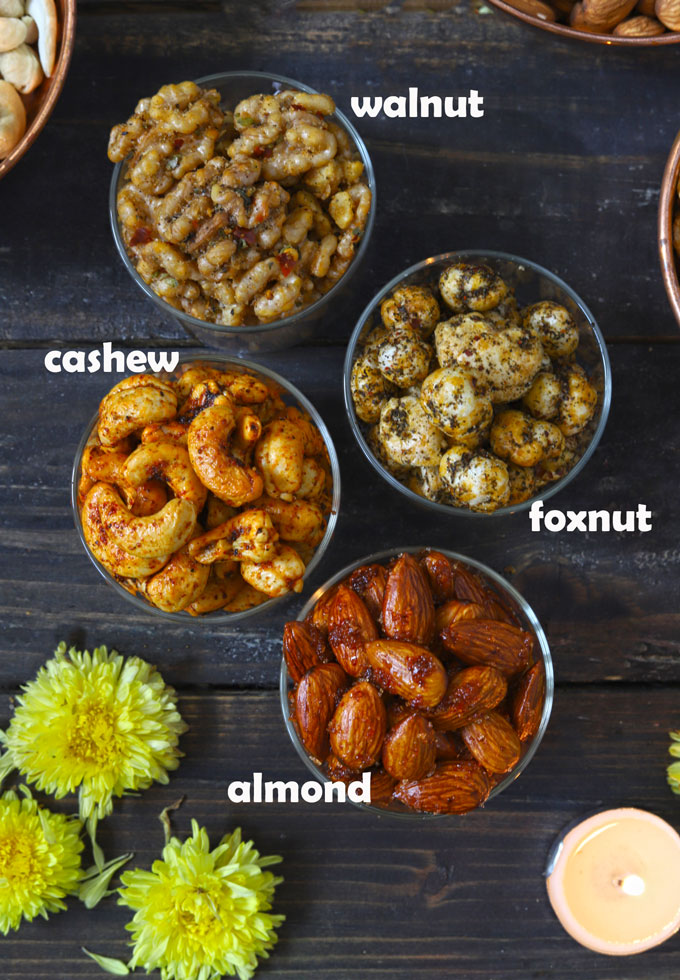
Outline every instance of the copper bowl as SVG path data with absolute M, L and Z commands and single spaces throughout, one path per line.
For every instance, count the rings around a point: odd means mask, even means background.
M 653 37 L 627 37 L 610 34 L 592 33 L 577 29 L 565 24 L 545 20 L 523 8 L 523 0 L 516 0 L 517 6 L 505 0 L 491 0 L 491 4 L 529 24 L 565 37 L 575 38 L 582 41 L 613 46 L 641 46 L 668 45 L 680 42 L 680 32 L 669 32 Z
M 680 326 L 680 286 L 678 260 L 673 247 L 673 222 L 675 206 L 678 199 L 676 190 L 680 176 L 680 131 L 675 139 L 666 164 L 661 187 L 658 217 L 658 237 L 660 261 L 665 288 L 676 319 Z
M 34 142 L 46 123 L 58 99 L 63 87 L 74 47 L 76 15 L 76 0 L 55 0 L 57 11 L 59 31 L 54 71 L 51 77 L 43 79 L 39 87 L 27 96 L 22 97 L 26 108 L 27 122 L 26 130 L 23 136 L 7 157 L 0 161 L 0 178 L 10 171 Z

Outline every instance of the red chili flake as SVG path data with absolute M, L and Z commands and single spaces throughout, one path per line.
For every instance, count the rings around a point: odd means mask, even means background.
M 265 147 L 260 146 L 256 146 L 252 152 L 252 156 L 259 159 L 272 157 L 273 153 L 273 149 L 269 146 Z
M 176 138 L 173 143 L 173 149 L 176 151 L 180 150 L 182 146 L 183 146 L 185 141 L 181 138 Z
M 288 276 L 292 272 L 295 267 L 296 263 L 294 256 L 287 252 L 283 252 L 276 255 L 276 260 L 284 276 Z
M 254 230 L 239 228 L 238 227 L 233 229 L 232 233 L 235 238 L 243 240 L 250 245 L 255 245 L 257 240 Z
M 294 109 L 298 110 L 307 111 L 305 106 L 302 105 L 298 103 L 293 103 L 291 107 Z
M 144 226 L 139 226 L 132 235 L 130 241 L 131 246 L 146 244 L 154 239 L 154 234 L 150 229 Z

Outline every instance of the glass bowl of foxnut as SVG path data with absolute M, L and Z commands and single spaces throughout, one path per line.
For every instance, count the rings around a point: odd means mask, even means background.
M 440 515 L 480 517 L 515 513 L 552 496 L 574 479 L 591 458 L 605 428 L 611 401 L 611 369 L 604 339 L 589 308 L 567 284 L 537 263 L 501 252 L 470 250 L 430 257 L 392 279 L 367 305 L 350 339 L 344 367 L 344 398 L 353 433 L 369 462 L 386 481 L 408 499 Z
M 370 554 L 344 567 L 313 594 L 295 619 L 284 626 L 280 687 L 281 709 L 290 739 L 309 772 L 322 784 L 345 784 L 346 798 L 362 809 L 410 820 L 459 816 L 479 808 L 509 787 L 533 759 L 548 725 L 554 694 L 554 676 L 549 646 L 539 620 L 525 599 L 501 576 L 480 563 L 449 550 L 409 547 Z M 363 791 L 351 795 L 352 783 Z
M 141 99 L 131 117 L 111 130 L 108 158 L 115 163 L 109 198 L 110 219 L 116 248 L 132 279 L 161 312 L 172 317 L 202 343 L 236 353 L 286 348 L 310 336 L 332 302 L 346 286 L 364 259 L 375 214 L 375 175 L 368 151 L 354 126 L 336 107 L 332 97 L 286 77 L 262 72 L 226 72 L 162 87 L 155 95 Z

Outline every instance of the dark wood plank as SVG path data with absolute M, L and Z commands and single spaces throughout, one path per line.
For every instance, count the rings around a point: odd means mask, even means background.
M 130 281 L 115 252 L 108 224 L 107 197 L 111 169 L 104 152 L 109 127 L 129 114 L 139 97 L 168 81 L 238 67 L 284 72 L 323 89 L 328 87 L 346 112 L 352 95 L 402 94 L 415 83 L 423 94 L 465 94 L 472 86 L 486 98 L 484 120 L 362 119 L 357 124 L 373 155 L 379 184 L 379 209 L 372 247 L 347 299 L 329 314 L 318 334 L 321 341 L 343 342 L 362 307 L 385 281 L 414 261 L 445 250 L 469 247 L 499 248 L 537 260 L 564 277 L 590 304 L 608 336 L 678 336 L 663 290 L 656 252 L 656 209 L 661 170 L 677 126 L 676 99 L 670 84 L 676 56 L 672 49 L 628 51 L 601 49 L 552 37 L 495 10 L 482 17 L 474 6 L 376 3 L 238 4 L 231 0 L 220 13 L 208 5 L 82 5 L 72 69 L 62 98 L 40 142 L 2 184 L 3 221 L 0 230 L 0 341 L 12 343 L 60 338 L 179 340 L 186 336 L 179 326 L 158 314 Z M 58 183 L 49 161 L 60 161 Z
M 585 471 L 546 508 L 631 510 L 644 502 L 653 512 L 653 530 L 645 534 L 531 532 L 527 513 L 500 519 L 434 518 L 389 489 L 364 459 L 348 427 L 341 395 L 342 348 L 294 351 L 264 357 L 261 361 L 288 377 L 308 395 L 327 422 L 339 453 L 343 480 L 341 512 L 335 539 L 311 583 L 315 587 L 350 561 L 382 548 L 411 544 L 445 546 L 478 559 L 507 574 L 535 608 L 552 645 L 560 682 L 614 679 L 633 681 L 680 680 L 680 614 L 677 607 L 678 551 L 672 532 L 680 516 L 680 504 L 674 488 L 678 443 L 668 423 L 679 411 L 680 345 L 649 347 L 624 344 L 611 346 L 615 395 L 610 421 L 601 444 Z M 63 637 L 92 645 L 105 636 L 110 644 L 157 659 L 162 641 L 162 660 L 173 683 L 273 686 L 277 678 L 282 623 L 301 607 L 297 597 L 239 626 L 214 628 L 204 621 L 178 626 L 163 624 L 161 642 L 152 616 L 136 612 L 102 582 L 83 551 L 74 529 L 69 504 L 70 472 L 75 448 L 86 423 L 115 378 L 102 375 L 48 375 L 42 367 L 43 351 L 5 352 L 1 369 L 4 407 L 2 613 L 5 626 L 0 643 L 0 684 L 15 687 Z
M 181 745 L 188 755 L 167 787 L 155 786 L 138 798 L 121 801 L 98 834 L 108 855 L 134 849 L 138 866 L 149 866 L 163 845 L 157 815 L 164 806 L 186 793 L 186 803 L 172 821 L 178 835 L 187 834 L 192 816 L 208 827 L 213 840 L 239 824 L 263 853 L 281 853 L 284 879 L 275 908 L 287 916 L 278 948 L 257 975 L 264 977 L 388 980 L 392 976 L 445 980 L 522 980 L 547 976 L 568 980 L 675 980 L 679 937 L 642 957 L 606 958 L 583 950 L 562 931 L 547 902 L 542 872 L 551 844 L 563 826 L 595 809 L 623 804 L 642 805 L 678 825 L 678 804 L 665 784 L 667 729 L 678 722 L 678 688 L 670 687 L 649 691 L 578 688 L 560 692 L 545 740 L 523 776 L 483 810 L 465 816 L 411 824 L 337 804 L 227 804 L 226 783 L 262 772 L 265 779 L 306 780 L 309 775 L 287 739 L 275 693 L 242 693 L 182 698 L 180 708 L 191 727 Z M 128 913 L 109 899 L 90 914 L 72 901 L 67 913 L 28 925 L 3 941 L 3 977 L 66 980 L 76 977 L 98 978 L 103 975 L 79 953 L 81 942 L 107 955 L 125 955 L 124 928 Z M 7 718 L 7 699 L 1 699 L 0 720 Z

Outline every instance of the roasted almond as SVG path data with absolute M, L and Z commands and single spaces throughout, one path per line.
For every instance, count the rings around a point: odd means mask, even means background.
M 457 561 L 453 562 L 454 578 L 454 597 L 463 601 L 473 602 L 484 607 L 487 594 L 485 585 L 477 574 Z
M 493 620 L 474 620 L 467 622 L 460 622 L 447 627 L 441 632 L 441 640 L 445 648 L 466 664 L 491 666 L 495 667 L 507 676 L 517 673 L 527 667 L 530 662 L 534 639 L 532 634 L 509 624 Z
M 420 563 L 427 575 L 435 603 L 444 603 L 455 597 L 455 569 L 453 563 L 442 552 L 428 551 L 420 559 Z
M 384 769 L 398 780 L 421 779 L 430 773 L 434 767 L 436 748 L 435 732 L 431 724 L 419 714 L 415 713 L 405 719 L 388 733 L 382 748 L 382 761 Z
M 424 645 L 432 641 L 434 634 L 435 611 L 432 595 L 425 573 L 413 556 L 409 554 L 402 554 L 392 566 L 387 579 L 382 608 L 382 626 L 387 638 Z
M 410 808 L 421 812 L 462 814 L 479 806 L 488 798 L 490 786 L 488 777 L 482 768 L 474 761 L 446 762 L 438 766 L 432 775 L 420 780 L 405 780 L 397 783 L 392 796 Z
M 308 616 L 306 621 L 312 624 L 325 637 L 328 632 L 328 619 L 330 607 L 336 592 L 340 586 L 336 585 L 327 590 L 319 599 Z
M 581 18 L 589 25 L 597 26 L 605 32 L 610 30 L 631 13 L 637 0 L 581 0 Z M 580 20 L 577 15 L 575 21 Z
M 434 707 L 444 696 L 448 681 L 446 672 L 440 660 L 426 648 L 415 644 L 393 640 L 379 639 L 367 644 L 365 650 L 372 672 L 372 678 L 378 686 L 409 701 L 414 707 Z
M 313 668 L 299 682 L 295 697 L 295 722 L 302 742 L 309 755 L 321 764 L 329 753 L 330 745 L 328 734 L 328 726 L 334 714 L 337 703 L 348 682 L 347 676 L 338 664 L 323 664 Z
M 360 597 L 364 602 L 374 620 L 379 623 L 381 617 L 385 588 L 387 581 L 387 571 L 383 566 L 376 564 L 362 566 L 354 570 L 349 579 L 349 585 Z
M 661 23 L 670 30 L 675 31 L 680 31 L 680 0 L 656 0 L 655 7 L 655 12 L 656 16 Z
M 371 770 L 371 803 L 386 803 L 391 799 L 396 780 L 388 773 L 383 769 Z
M 477 715 L 495 708 L 507 695 L 507 682 L 503 674 L 492 666 L 472 666 L 459 671 L 449 681 L 446 693 L 439 705 L 427 712 L 427 716 L 437 729 L 452 731 L 461 728 Z
M 386 712 L 381 695 L 370 682 L 363 681 L 353 685 L 343 696 L 332 718 L 329 728 L 330 742 L 333 753 L 344 765 L 354 770 L 363 770 L 373 765 L 379 757 L 386 732 Z
M 325 649 L 325 643 L 319 632 L 312 625 L 294 621 L 285 623 L 283 637 L 283 652 L 289 674 L 294 683 L 298 683 L 306 673 L 314 667 L 330 659 L 322 653 Z
M 364 602 L 352 589 L 345 585 L 340 585 L 337 590 L 330 605 L 328 615 L 328 641 L 338 661 L 345 671 L 352 676 L 358 677 L 364 674 L 369 667 L 364 650 L 366 643 L 379 638 L 378 629 Z
M 435 752 L 437 761 L 453 761 L 470 758 L 469 753 L 467 749 L 458 736 L 451 732 L 445 731 L 440 731 L 435 729 Z
M 484 607 L 486 611 L 486 618 L 493 619 L 521 628 L 521 623 L 515 611 L 505 598 L 500 597 L 495 591 L 489 588 L 486 593 L 486 597 Z
M 499 774 L 509 772 L 519 760 L 521 753 L 521 743 L 511 724 L 497 712 L 491 711 L 477 717 L 462 729 L 461 734 L 463 741 L 476 760 L 490 773 Z
M 542 662 L 537 662 L 519 679 L 512 703 L 512 722 L 521 741 L 533 739 L 539 729 L 542 715 L 545 696 L 545 673 Z
M 356 771 L 351 769 L 342 763 L 336 756 L 331 753 L 327 758 L 325 763 L 325 767 L 328 777 L 334 782 L 342 782 L 347 784 L 358 779 L 360 774 Z
M 485 609 L 481 606 L 472 602 L 465 602 L 455 599 L 445 602 L 445 603 L 437 608 L 435 614 L 435 631 L 437 635 L 441 634 L 442 630 L 451 624 L 467 620 L 488 618 Z
M 414 713 L 414 707 L 400 698 L 387 696 L 386 705 L 388 725 L 388 729 L 394 728 L 407 717 Z
M 628 37 L 651 37 L 658 36 L 665 33 L 665 27 L 654 17 L 642 15 L 638 15 L 630 17 L 617 24 L 612 33 L 617 36 Z

